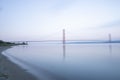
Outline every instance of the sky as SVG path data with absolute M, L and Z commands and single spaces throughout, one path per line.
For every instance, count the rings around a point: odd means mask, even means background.
M 31 40 L 29 41 L 35 40 L 33 41 L 46 40 L 62 40 L 62 30 L 65 29 L 66 33 L 66 39 L 69 40 L 108 40 L 108 34 L 112 34 L 112 40 L 120 40 L 120 0 L 0 0 L 0 40 L 12 41 Z

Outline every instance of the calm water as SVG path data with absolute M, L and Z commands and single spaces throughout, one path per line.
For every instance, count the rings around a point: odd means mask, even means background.
M 120 44 L 68 44 L 64 45 L 56 43 L 44 43 L 36 42 L 32 42 L 28 44 L 30 45 L 22 46 L 17 46 L 12 48 L 8 50 L 3 53 L 5 55 L 11 60 L 20 66 L 25 69 L 29 72 L 35 75 L 38 79 L 47 80 L 120 80 Z

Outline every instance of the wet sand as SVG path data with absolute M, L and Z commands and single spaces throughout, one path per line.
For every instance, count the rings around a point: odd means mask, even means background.
M 29 73 L 25 70 L 20 67 L 9 60 L 8 61 L 8 57 L 7 59 L 4 55 L 1 54 L 2 52 L 3 51 L 12 47 L 7 46 L 5 47 L 1 47 L 0 45 L 0 80 L 39 80 L 31 74 Z

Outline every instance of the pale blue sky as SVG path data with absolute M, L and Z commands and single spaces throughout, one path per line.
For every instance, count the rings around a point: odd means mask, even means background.
M 120 40 L 120 0 L 0 0 L 0 39 L 5 40 L 53 40 L 58 40 L 62 39 L 62 29 L 65 28 L 66 30 L 66 38 L 69 40 L 107 40 L 108 38 L 108 34 L 111 33 L 113 41 L 114 40 Z

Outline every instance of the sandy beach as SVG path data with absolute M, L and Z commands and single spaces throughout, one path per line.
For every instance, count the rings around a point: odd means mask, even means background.
M 3 51 L 12 47 L 6 46 L 8 47 L 1 47 L 0 45 L 0 80 L 37 80 L 37 78 L 33 76 L 33 75 L 29 73 L 25 70 L 21 68 L 20 67 L 9 60 L 3 55 L 1 54 L 2 52 Z

